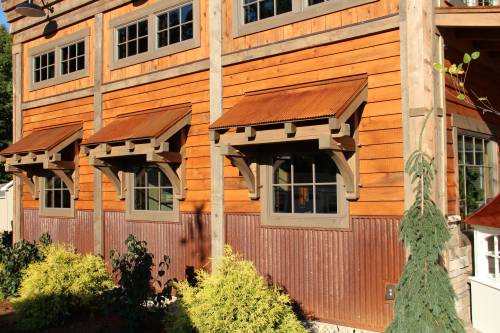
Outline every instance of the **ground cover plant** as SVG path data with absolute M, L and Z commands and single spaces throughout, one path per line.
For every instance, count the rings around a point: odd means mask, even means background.
M 176 284 L 180 301 L 176 308 L 168 313 L 165 326 L 168 332 L 197 332 L 201 333 L 248 332 L 281 332 L 292 333 L 307 332 L 292 310 L 291 299 L 276 286 L 268 286 L 264 278 L 259 275 L 251 262 L 242 259 L 232 251 L 230 247 L 226 246 L 224 256 L 214 268 L 214 272 L 210 274 L 202 269 L 197 272 L 196 285 L 192 286 L 186 281 Z

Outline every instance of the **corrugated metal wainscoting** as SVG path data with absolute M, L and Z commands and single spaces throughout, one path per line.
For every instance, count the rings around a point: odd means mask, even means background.
M 105 252 L 108 258 L 111 250 L 118 250 L 122 252 L 126 250 L 124 242 L 130 233 L 134 235 L 139 239 L 147 241 L 149 251 L 155 254 L 155 264 L 157 265 L 164 255 L 169 255 L 171 258 L 171 264 L 170 268 L 165 275 L 169 278 L 185 279 L 187 272 L 193 268 L 198 268 L 207 265 L 210 255 L 210 214 L 202 213 L 182 213 L 180 223 L 126 221 L 124 212 L 111 212 L 109 211 L 105 213 Z
M 80 210 L 75 212 L 75 218 L 64 218 L 40 217 L 38 209 L 24 209 L 23 234 L 23 238 L 30 241 L 37 240 L 41 234 L 48 232 L 55 242 L 69 244 L 73 246 L 81 253 L 89 253 L 93 252 L 93 211 Z
M 283 287 L 299 305 L 302 311 L 307 315 L 318 320 L 377 331 L 383 330 L 392 318 L 392 302 L 385 301 L 385 283 L 397 283 L 401 273 L 405 258 L 401 244 L 398 239 L 399 218 L 383 217 L 354 217 L 351 221 L 351 230 L 345 231 L 334 230 L 274 228 L 260 226 L 260 215 L 240 214 L 231 214 L 227 216 L 226 231 L 226 241 L 237 251 L 255 263 L 259 272 L 273 282 Z

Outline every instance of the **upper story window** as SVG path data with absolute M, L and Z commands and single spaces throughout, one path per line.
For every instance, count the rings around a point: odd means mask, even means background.
M 110 21 L 110 29 L 112 36 L 114 52 L 112 52 L 110 66 L 112 70 L 151 60 L 200 46 L 199 33 L 200 28 L 199 23 L 199 0 L 191 1 L 177 0 L 175 1 L 160 1 L 144 8 L 114 19 Z
M 133 198 L 134 206 L 134 210 L 139 211 L 172 212 L 174 207 L 173 189 L 172 185 L 164 173 L 157 167 L 148 167 L 143 169 L 134 175 Z
M 339 172 L 335 164 L 331 158 L 325 154 L 307 155 L 295 155 L 281 156 L 274 159 L 273 164 L 273 179 L 272 183 L 273 213 L 282 214 L 337 214 L 338 210 L 337 181 L 337 175 Z
M 29 75 L 29 86 L 30 90 L 34 90 L 43 88 L 82 78 L 88 76 L 89 71 L 88 67 L 89 57 L 88 47 L 89 41 L 90 29 L 84 29 L 67 36 L 29 49 L 28 53 L 31 59 Z
M 161 14 L 157 18 L 158 23 L 157 32 L 157 44 L 158 48 L 174 44 L 194 38 L 193 37 L 193 4 L 190 3 L 181 7 L 173 9 Z
M 249 23 L 285 13 L 292 11 L 292 0 L 244 0 L 243 6 L 244 14 L 244 23 Z
M 85 69 L 85 41 L 81 41 L 65 46 L 61 48 L 61 74 L 64 75 Z
M 474 7 L 477 6 L 498 6 L 500 5 L 500 1 L 498 0 L 464 0 L 465 5 Z
M 380 0 L 353 0 L 343 1 L 321 0 L 235 0 L 234 13 L 234 23 L 233 28 L 235 29 L 233 33 L 235 37 L 242 36 L 265 30 L 311 18 L 337 11 L 373 2 Z
M 460 202 L 460 211 L 462 216 L 467 216 L 486 203 L 487 199 L 492 197 L 494 192 L 493 162 L 491 156 L 490 141 L 480 137 L 458 134 L 458 163 Z
M 148 23 L 147 19 L 145 19 L 117 29 L 117 39 L 118 59 L 129 57 L 144 53 L 148 51 Z
M 55 77 L 55 51 L 51 51 L 34 57 L 33 60 L 34 64 L 33 65 L 33 79 L 35 83 L 52 79 Z

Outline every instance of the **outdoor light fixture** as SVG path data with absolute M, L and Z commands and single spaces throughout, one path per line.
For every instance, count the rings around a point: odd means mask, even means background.
M 32 0 L 29 0 L 16 6 L 15 11 L 16 9 L 16 12 L 24 16 L 29 17 L 42 17 L 46 16 L 44 9 L 38 5 L 34 4 L 33 4 Z

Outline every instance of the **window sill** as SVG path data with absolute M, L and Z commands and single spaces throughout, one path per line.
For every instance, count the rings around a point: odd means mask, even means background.
M 315 216 L 307 214 L 303 214 L 303 216 L 294 216 L 284 215 L 273 214 L 265 216 L 263 214 L 261 223 L 263 226 L 287 228 L 303 228 L 308 229 L 312 228 L 331 229 L 349 229 L 350 225 L 349 216 L 346 215 L 342 216 Z
M 36 83 L 31 83 L 28 91 L 34 91 L 62 84 L 84 78 L 89 77 L 88 64 L 85 69 L 52 79 Z
M 248 24 L 240 24 L 242 19 L 239 13 L 239 6 L 235 6 L 233 13 L 233 38 L 236 38 L 267 30 L 286 25 L 309 19 L 323 15 L 379 1 L 381 0 L 338 0 L 336 1 L 322 3 L 311 6 L 304 6 L 301 10 L 297 10 Z
M 141 221 L 162 222 L 167 223 L 172 222 L 176 223 L 180 221 L 179 213 L 175 211 L 171 212 L 139 211 L 127 211 L 124 218 L 128 221 Z
M 55 218 L 74 218 L 75 216 L 75 209 L 73 208 L 64 208 L 60 209 L 56 208 L 40 208 L 40 217 Z

